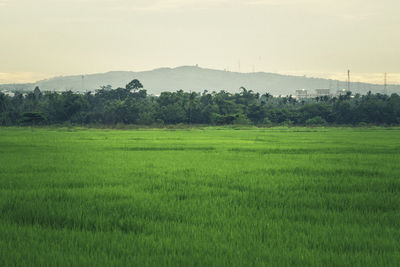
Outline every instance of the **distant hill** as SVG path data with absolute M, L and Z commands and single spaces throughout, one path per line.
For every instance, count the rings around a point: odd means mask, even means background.
M 185 66 L 174 68 L 162 68 L 149 71 L 138 72 L 124 71 L 114 71 L 105 73 L 85 75 L 83 79 L 81 75 L 55 77 L 50 79 L 42 80 L 32 84 L 18 84 L 18 89 L 32 90 L 35 86 L 39 86 L 42 91 L 51 90 L 62 91 L 66 90 L 79 91 L 92 91 L 98 89 L 102 86 L 110 85 L 114 88 L 123 87 L 133 79 L 139 79 L 150 94 L 158 94 L 163 91 L 173 91 L 180 90 L 202 92 L 205 90 L 212 91 L 216 91 L 225 90 L 231 92 L 238 92 L 241 86 L 254 91 L 262 93 L 268 92 L 274 95 L 294 95 L 296 89 L 307 89 L 310 93 L 317 89 L 330 89 L 335 92 L 339 83 L 339 88 L 347 88 L 346 83 L 333 80 L 318 78 L 311 78 L 303 76 L 294 76 L 260 72 L 254 73 L 242 73 L 225 71 L 201 68 L 196 66 Z M 371 90 L 374 93 L 383 93 L 384 89 L 382 85 L 363 83 L 351 83 L 351 92 L 364 94 Z M 400 85 L 388 85 L 388 93 L 400 93 Z M 12 89 L 14 85 L 0 85 L 0 89 Z

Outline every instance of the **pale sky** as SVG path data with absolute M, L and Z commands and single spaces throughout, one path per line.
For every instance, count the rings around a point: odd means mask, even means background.
M 28 82 L 59 75 L 85 74 L 118 70 L 140 71 L 163 67 L 172 67 L 197 64 L 201 67 L 237 71 L 245 72 L 260 71 L 344 79 L 348 68 L 354 73 L 354 81 L 383 83 L 383 73 L 388 72 L 388 83 L 400 83 L 400 0 L 394 0 L 107 0 L 0 0 L 0 83 Z

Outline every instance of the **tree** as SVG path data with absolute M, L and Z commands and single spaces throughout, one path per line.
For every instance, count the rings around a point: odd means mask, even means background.
M 133 80 L 126 85 L 126 89 L 129 91 L 133 90 L 134 91 L 138 90 L 139 89 L 143 88 L 143 86 L 139 80 L 135 79 Z
M 42 94 L 38 86 L 36 86 L 33 92 L 35 96 L 36 99 L 40 99 L 42 95 Z
M 82 94 L 70 91 L 64 92 L 43 92 L 37 87 L 31 92 L 17 92 L 12 96 L 0 92 L 0 125 L 34 124 L 75 123 L 83 124 L 94 123 L 159 124 L 191 123 L 208 124 L 282 124 L 319 125 L 327 123 L 348 124 L 370 123 L 392 125 L 400 124 L 400 96 L 396 94 L 388 95 L 376 94 L 356 95 L 352 98 L 350 92 L 343 96 L 328 98 L 322 97 L 298 101 L 290 95 L 275 97 L 267 93 L 261 96 L 257 93 L 242 87 L 239 92 L 233 94 L 226 91 L 215 92 L 191 93 L 181 90 L 174 92 L 163 92 L 158 96 L 148 95 L 139 81 L 134 79 L 123 88 L 112 89 L 110 85 L 102 87 L 94 93 Z
M 4 112 L 4 110 L 5 112 L 7 107 L 6 104 L 6 99 L 7 101 L 6 95 L 1 92 L 0 93 L 0 113 Z

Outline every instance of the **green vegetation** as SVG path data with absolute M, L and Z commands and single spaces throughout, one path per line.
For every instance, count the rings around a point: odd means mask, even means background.
M 380 94 L 352 95 L 350 91 L 345 95 L 334 97 L 323 96 L 312 99 L 297 99 L 290 96 L 274 97 L 268 93 L 261 95 L 245 88 L 241 87 L 239 93 L 232 94 L 224 91 L 216 92 L 191 93 L 182 91 L 172 92 L 163 92 L 158 96 L 148 95 L 139 80 L 133 80 L 123 88 L 112 89 L 111 86 L 104 86 L 93 93 L 89 92 L 84 94 L 74 93 L 70 91 L 60 93 L 54 92 L 41 92 L 37 86 L 33 92 L 23 94 L 17 92 L 13 97 L 0 93 L 0 125 L 6 126 L 15 125 L 104 125 L 127 124 L 160 126 L 173 124 L 228 125 L 233 124 L 248 125 L 361 125 L 365 124 L 382 125 L 400 125 L 400 98 L 399 94 L 385 95 Z
M 253 129 L 212 128 L 177 130 L 102 130 L 71 128 L 0 128 L 0 266 L 22 265 L 37 266 L 142 266 L 146 265 L 159 266 L 260 266 L 264 265 L 373 266 L 395 266 L 400 260 L 400 128 L 285 128 Z

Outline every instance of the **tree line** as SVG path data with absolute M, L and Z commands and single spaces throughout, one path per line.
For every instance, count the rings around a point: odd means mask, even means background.
M 345 95 L 334 97 L 318 97 L 310 99 L 297 99 L 291 96 L 274 97 L 268 93 L 258 94 L 241 86 L 239 93 L 229 93 L 225 91 L 215 92 L 206 91 L 202 93 L 178 91 L 174 92 L 162 92 L 159 96 L 149 95 L 140 82 L 134 79 L 123 88 L 113 89 L 109 86 L 104 86 L 94 92 L 80 93 L 75 93 L 71 91 L 57 92 L 46 91 L 42 93 L 37 86 L 33 91 L 24 94 L 17 91 L 12 97 L 0 92 L 0 125 L 35 125 L 74 124 L 78 125 L 99 124 L 111 125 L 120 124 L 154 125 L 183 124 L 226 125 L 231 124 L 260 125 L 362 125 L 366 124 L 383 125 L 400 125 L 400 98 L 398 94 L 387 95 L 379 94 L 353 95 L 349 92 Z

